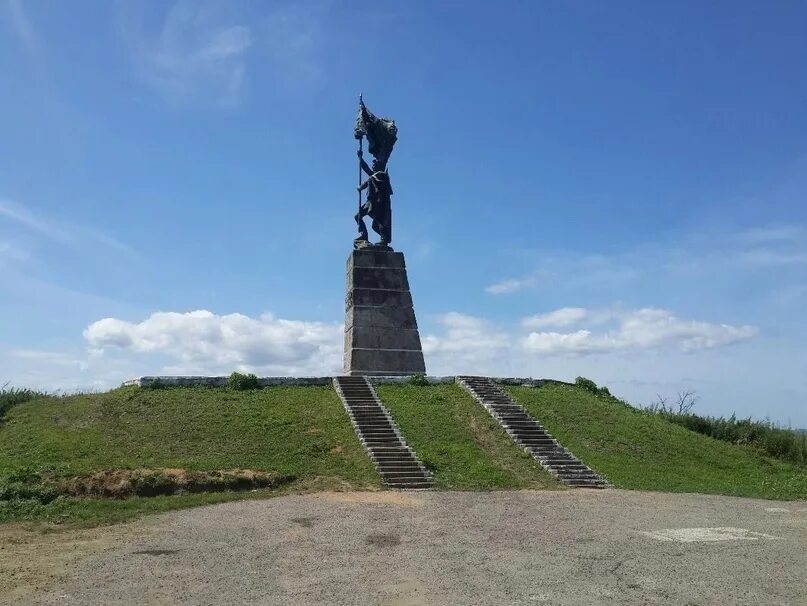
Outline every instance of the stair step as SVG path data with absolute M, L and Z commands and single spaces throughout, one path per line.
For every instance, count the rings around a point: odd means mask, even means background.
M 411 476 L 389 477 L 384 477 L 384 481 L 388 484 L 392 485 L 397 484 L 424 483 L 432 484 L 425 476 L 421 475 L 419 476 Z
M 608 482 L 592 470 L 559 444 L 546 429 L 529 414 L 526 410 L 490 379 L 483 377 L 458 376 L 457 380 L 477 399 L 506 430 L 513 440 L 528 451 L 544 467 L 551 471 L 563 483 L 569 486 L 600 488 L 608 487 Z
M 381 470 L 382 475 L 386 481 L 394 481 L 398 482 L 407 481 L 427 481 L 427 477 L 422 472 L 412 471 L 401 471 Z
M 420 463 L 416 459 L 412 458 L 384 459 L 374 459 L 377 464 L 386 468 L 391 467 L 416 467 L 421 468 Z
M 397 485 L 393 485 L 387 484 L 386 486 L 388 489 L 400 491 L 414 491 L 429 490 L 433 489 L 433 485 L 430 483 L 413 483 L 409 484 Z
M 385 486 L 397 489 L 427 489 L 433 486 L 431 476 L 423 467 L 413 451 L 408 447 L 397 431 L 397 427 L 376 394 L 374 389 L 365 377 L 336 377 L 334 381 L 337 391 L 350 418 L 355 430 L 369 457 L 373 462 Z

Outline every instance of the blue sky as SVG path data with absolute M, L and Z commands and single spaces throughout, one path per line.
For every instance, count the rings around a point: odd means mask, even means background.
M 352 131 L 359 91 L 373 112 L 396 119 L 400 139 L 388 166 L 395 191 L 393 246 L 406 254 L 429 374 L 483 373 L 568 379 L 587 375 L 637 404 L 694 388 L 701 413 L 751 415 L 807 427 L 807 111 L 807 6 L 801 2 L 616 2 L 422 2 L 103 2 L 53 3 L 1 0 L 0 10 L 0 381 L 51 389 L 104 389 L 133 376 L 158 373 L 227 373 L 237 368 L 265 375 L 334 373 L 340 371 L 345 262 L 354 236 L 356 161 Z

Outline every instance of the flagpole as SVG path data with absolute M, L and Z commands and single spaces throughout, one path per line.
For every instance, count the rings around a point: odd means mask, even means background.
M 358 202 L 357 225 L 357 229 L 361 232 L 359 225 L 359 221 L 361 221 L 361 205 L 362 197 L 361 193 L 362 177 L 362 168 L 361 166 L 363 150 L 363 135 L 359 139 L 359 150 L 358 183 Z M 360 94 L 359 99 L 360 109 L 363 104 L 363 96 L 361 92 Z
M 357 228 L 360 233 L 359 221 L 362 221 L 361 214 L 361 210 L 362 196 L 361 192 L 362 176 L 362 172 L 361 163 L 362 159 L 359 155 L 358 180 L 358 205 L 357 224 Z M 363 137 L 359 137 L 359 152 L 363 154 Z

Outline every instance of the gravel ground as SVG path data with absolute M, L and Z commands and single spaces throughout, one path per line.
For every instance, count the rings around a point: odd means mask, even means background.
M 586 604 L 773 604 L 807 605 L 807 502 L 789 503 L 715 496 L 621 491 L 570 490 L 554 492 L 508 492 L 486 493 L 426 492 L 328 493 L 224 504 L 162 515 L 138 522 L 120 543 L 78 561 L 56 587 L 23 598 L 14 603 L 58 605 L 169 604 L 398 604 Z

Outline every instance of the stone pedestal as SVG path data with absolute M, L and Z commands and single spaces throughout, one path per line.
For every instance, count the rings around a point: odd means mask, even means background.
M 386 376 L 425 373 L 425 365 L 405 266 L 404 253 L 366 248 L 353 251 L 347 262 L 347 285 L 344 358 L 344 372 L 348 375 Z

